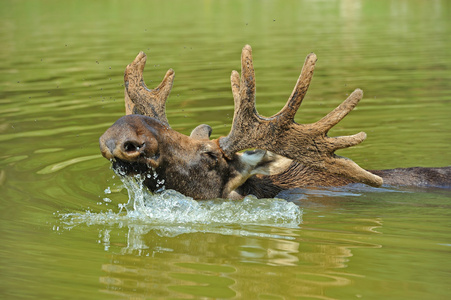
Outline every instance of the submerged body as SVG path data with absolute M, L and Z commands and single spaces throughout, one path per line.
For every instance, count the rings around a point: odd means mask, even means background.
M 397 186 L 429 187 L 433 187 L 451 189 L 451 166 L 438 168 L 420 167 L 403 168 L 380 170 L 371 170 L 371 172 L 383 178 L 386 185 Z
M 332 182 L 329 174 L 320 171 L 304 167 L 298 163 L 294 162 L 284 173 L 271 176 L 257 175 L 248 179 L 239 189 L 238 193 L 244 196 L 250 194 L 254 195 L 260 198 L 274 197 L 283 191 L 298 188 L 309 187 L 344 186 L 355 182 L 348 179 L 336 177 Z M 414 167 L 410 168 L 403 168 L 380 170 L 370 170 L 370 172 L 380 176 L 384 181 L 384 186 L 403 187 L 436 188 L 451 189 L 451 167 L 432 168 L 420 167 Z

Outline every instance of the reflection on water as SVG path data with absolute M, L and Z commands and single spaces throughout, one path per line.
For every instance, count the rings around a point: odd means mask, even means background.
M 339 271 L 344 268 L 353 255 L 352 248 L 380 248 L 380 245 L 361 242 L 339 233 L 327 233 L 322 237 L 298 230 L 280 228 L 273 231 L 279 232 L 272 236 L 261 236 L 245 237 L 237 235 L 224 236 L 212 233 L 191 233 L 189 237 L 182 239 L 167 238 L 142 225 L 129 226 L 126 239 L 116 238 L 111 239 L 112 232 L 118 229 L 105 229 L 100 231 L 99 241 L 109 253 L 107 261 L 101 267 L 104 274 L 100 279 L 106 292 L 129 297 L 146 298 L 142 295 L 151 295 L 155 297 L 182 297 L 191 296 L 219 298 L 229 298 L 239 295 L 243 298 L 250 299 L 256 297 L 297 297 L 301 295 L 315 299 L 333 299 L 324 295 L 327 288 L 340 287 L 351 284 L 354 278 L 362 278 L 363 275 Z M 214 257 L 222 257 L 220 265 Z M 259 227 L 253 227 L 253 231 L 259 231 Z M 280 238 L 291 235 L 292 239 Z M 255 272 L 257 265 L 260 272 Z
M 274 296 L 295 297 L 302 295 L 316 299 L 333 299 L 323 295 L 326 289 L 349 285 L 354 278 L 360 278 L 364 275 L 339 271 L 344 268 L 353 255 L 352 248 L 379 248 L 381 245 L 360 242 L 340 234 L 327 234 L 319 241 L 317 236 L 297 230 L 276 229 L 280 232 L 273 236 L 244 237 L 237 235 L 224 236 L 212 233 L 191 233 L 189 237 L 181 239 L 168 238 L 154 233 L 148 226 L 128 225 L 126 238 L 111 238 L 115 229 L 100 230 L 99 241 L 109 253 L 107 261 L 101 267 L 104 274 L 100 279 L 106 292 L 129 297 L 145 298 L 145 295 L 172 297 L 196 296 L 218 298 L 229 298 L 239 295 L 244 298 Z M 281 235 L 296 237 L 296 240 L 280 238 Z M 222 258 L 221 263 L 216 260 L 218 256 Z M 257 265 L 260 272 L 254 272 Z
M 326 288 L 350 285 L 352 279 L 363 275 L 337 271 L 344 268 L 351 257 L 353 248 L 380 248 L 380 245 L 357 240 L 349 233 L 326 230 L 310 230 L 302 226 L 302 210 L 292 202 L 276 199 L 257 199 L 249 196 L 240 201 L 197 201 L 170 190 L 151 195 L 142 185 L 142 179 L 138 178 L 123 178 L 124 184 L 128 191 L 130 201 L 125 205 L 119 205 L 119 211 L 70 213 L 60 215 L 60 226 L 53 229 L 61 232 L 74 230 L 87 225 L 98 229 L 98 244 L 102 246 L 108 258 L 101 268 L 104 274 L 100 278 L 105 293 L 140 299 L 148 295 L 156 297 L 182 297 L 187 296 L 221 298 L 232 298 L 238 295 L 243 298 L 264 297 L 295 297 L 301 294 L 314 299 L 333 299 L 323 295 Z M 379 219 L 361 219 L 355 222 L 354 232 L 376 234 L 383 222 Z M 317 197 L 347 197 L 357 190 L 363 191 L 365 187 L 333 190 L 317 191 Z M 107 187 L 105 194 L 110 195 L 116 192 Z M 218 264 L 216 257 L 222 257 L 222 262 Z M 284 282 L 283 278 L 290 278 L 289 282 Z M 259 273 L 254 272 L 258 264 Z M 313 189 L 309 194 L 314 195 Z M 277 282 L 277 286 L 270 282 Z

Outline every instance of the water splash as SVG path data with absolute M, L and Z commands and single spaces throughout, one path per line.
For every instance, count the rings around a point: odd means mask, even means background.
M 104 212 L 94 212 L 88 211 L 80 213 L 72 213 L 60 215 L 63 227 L 69 229 L 79 225 L 102 225 L 123 227 L 128 226 L 129 228 L 143 225 L 149 230 L 153 229 L 158 231 L 160 235 L 169 236 L 192 232 L 212 232 L 224 234 L 252 235 L 253 233 L 242 229 L 242 225 L 255 225 L 297 228 L 302 221 L 302 211 L 296 204 L 279 199 L 258 199 L 252 196 L 248 196 L 241 200 L 219 200 L 197 201 L 172 190 L 166 190 L 153 194 L 143 186 L 144 177 L 139 176 L 125 177 L 122 180 L 129 194 L 129 201 L 125 204 L 119 204 L 119 213 L 112 210 Z M 236 229 L 238 224 L 240 229 Z

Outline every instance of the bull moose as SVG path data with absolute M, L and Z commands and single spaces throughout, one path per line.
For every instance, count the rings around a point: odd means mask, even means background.
M 358 88 L 340 105 L 320 120 L 311 124 L 298 124 L 293 120 L 312 79 L 317 58 L 314 52 L 308 55 L 294 89 L 285 106 L 276 114 L 271 117 L 265 117 L 258 114 L 255 107 L 255 80 L 251 47 L 247 45 L 242 49 L 241 62 L 241 78 L 237 70 L 231 73 L 231 86 L 235 105 L 232 127 L 227 136 L 211 140 L 211 127 L 204 124 L 195 128 L 188 137 L 170 128 L 165 112 L 165 104 L 171 90 L 175 74 L 172 69 L 168 70 L 161 84 L 154 89 L 148 89 L 142 78 L 147 56 L 141 51 L 132 63 L 127 66 L 124 74 L 126 116 L 119 118 L 100 138 L 100 149 L 103 156 L 111 161 L 114 169 L 123 175 L 156 174 L 155 176 L 146 176 L 144 183 L 151 191 L 156 191 L 163 180 L 166 189 L 172 189 L 195 199 L 206 199 L 221 198 L 238 199 L 250 194 L 260 197 L 274 197 L 283 190 L 311 186 L 341 186 L 353 183 L 362 183 L 377 187 L 383 184 L 392 185 L 428 186 L 451 188 L 451 167 L 435 168 L 415 168 L 367 171 L 349 159 L 336 155 L 334 151 L 360 144 L 367 137 L 364 132 L 349 136 L 328 137 L 328 131 L 352 111 L 364 94 Z

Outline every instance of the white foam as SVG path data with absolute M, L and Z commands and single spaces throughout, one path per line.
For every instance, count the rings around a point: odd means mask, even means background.
M 94 225 L 127 226 L 132 227 L 144 225 L 149 226 L 164 235 L 171 236 L 191 232 L 213 232 L 227 234 L 249 235 L 253 233 L 243 230 L 237 230 L 235 225 L 255 225 L 297 228 L 302 221 L 302 211 L 296 204 L 279 199 L 258 199 L 252 196 L 248 196 L 241 200 L 226 200 L 222 199 L 203 201 L 197 201 L 172 190 L 164 190 L 159 193 L 151 194 L 142 184 L 142 178 L 125 178 L 123 182 L 129 193 L 129 200 L 127 204 L 120 204 L 118 213 L 112 210 L 97 213 L 89 211 L 78 213 L 72 213 L 60 215 L 64 228 L 70 228 L 84 224 L 89 226 Z

